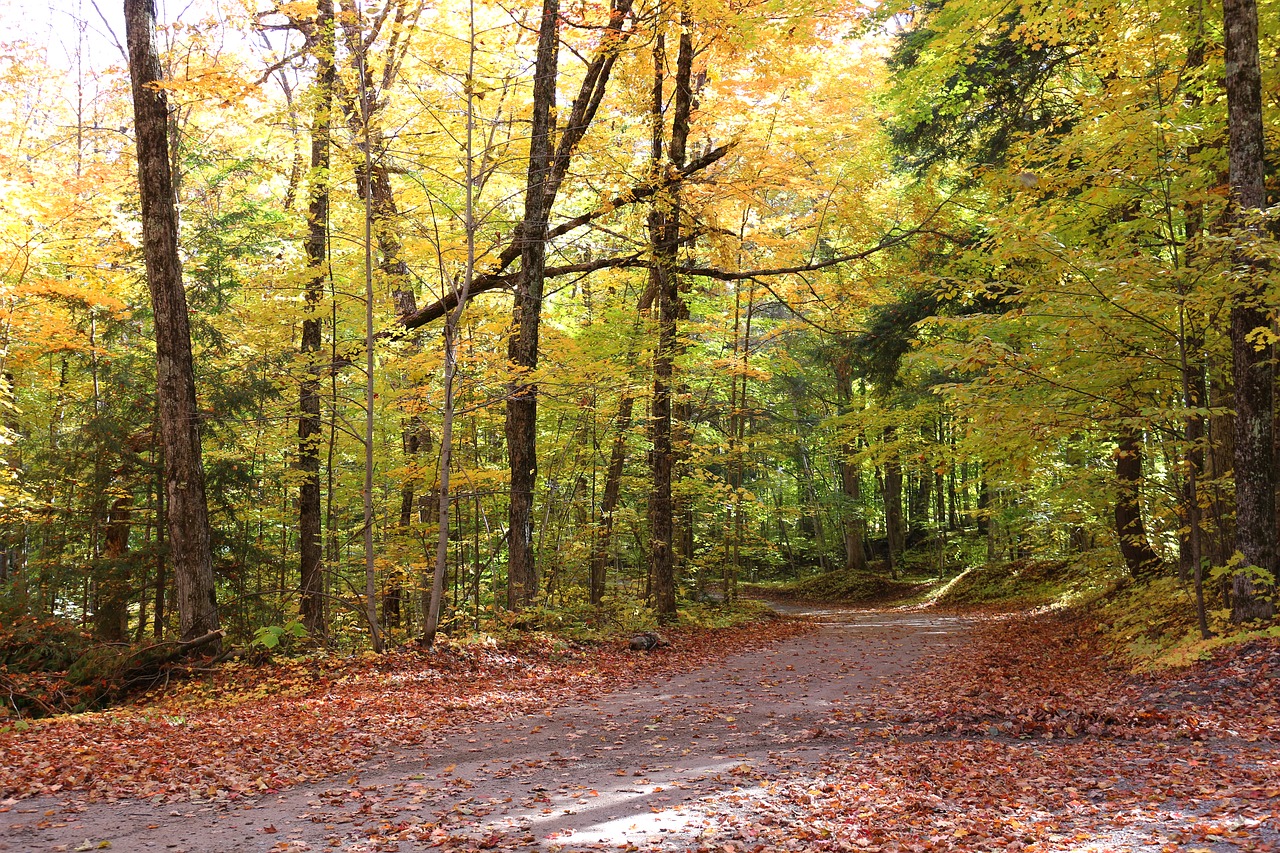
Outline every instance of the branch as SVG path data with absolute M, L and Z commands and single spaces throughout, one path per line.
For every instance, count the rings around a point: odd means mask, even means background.
M 545 268 L 544 275 L 548 278 L 577 274 L 587 274 L 601 269 L 625 267 L 649 267 L 649 262 L 636 254 Z M 399 322 L 404 329 L 414 329 L 441 318 L 457 306 L 458 294 L 450 292 L 440 299 L 409 315 L 402 316 Z M 490 273 L 475 278 L 469 290 L 469 299 L 478 294 L 513 286 L 522 274 L 518 271 L 510 273 Z
M 144 658 L 153 652 L 157 652 L 162 649 L 169 649 L 150 661 L 152 663 L 160 663 L 172 661 L 184 656 L 191 651 L 221 640 L 226 636 L 226 631 L 222 629 L 215 629 L 203 635 L 184 641 L 171 641 L 161 642 L 134 650 L 125 656 L 125 660 L 135 660 Z
M 926 230 L 923 225 L 892 236 L 886 236 L 870 248 L 856 252 L 842 255 L 822 261 L 788 267 L 772 268 L 738 271 L 727 271 L 709 267 L 677 267 L 674 271 L 679 274 L 705 277 L 723 281 L 737 281 L 814 271 L 866 258 L 904 242 Z
M 567 220 L 548 231 L 548 239 L 553 239 L 577 228 L 588 224 L 611 213 L 618 208 L 649 198 L 689 176 L 708 167 L 724 157 L 735 144 L 729 143 L 712 150 L 682 167 L 669 179 L 657 182 L 649 182 L 639 185 L 624 193 L 617 195 L 595 210 Z
M 733 142 L 714 149 L 676 171 L 669 178 L 656 182 L 646 182 L 612 198 L 595 210 L 570 219 L 549 230 L 548 239 L 558 237 L 603 217 L 621 207 L 646 199 L 708 167 L 720 160 L 733 148 Z M 521 239 L 518 227 L 510 241 L 499 254 L 493 267 L 487 272 L 476 277 L 471 287 L 470 296 L 509 286 L 517 280 L 520 272 L 510 273 L 504 272 L 520 255 Z M 457 295 L 449 292 L 444 297 L 413 312 L 400 316 L 397 321 L 402 330 L 415 329 L 442 317 L 456 306 Z M 582 265 L 548 268 L 544 274 L 549 277 L 617 266 L 645 266 L 645 263 L 618 263 L 636 255 L 623 258 L 606 259 L 602 266 L 596 266 L 589 270 L 577 269 Z
M 722 281 L 756 280 L 769 277 L 815 271 L 863 259 L 903 243 L 920 234 L 938 234 L 929 225 L 950 200 L 948 195 L 916 227 L 886 236 L 869 248 L 817 262 L 786 267 L 731 271 L 710 267 L 685 266 L 673 269 L 676 274 L 700 276 Z M 616 196 L 597 209 L 565 221 L 548 232 L 548 238 L 558 237 L 608 214 L 619 207 L 651 197 L 717 162 L 733 147 L 732 143 L 714 149 L 670 174 L 666 179 L 640 184 L 628 192 Z M 471 296 L 513 285 L 520 272 L 506 273 L 506 269 L 520 254 L 521 238 L 518 226 L 509 243 L 501 251 L 493 269 L 475 279 L 470 292 Z M 652 268 L 652 261 L 635 254 L 558 267 L 547 267 L 545 277 L 589 272 L 606 268 Z M 450 293 L 433 303 L 397 319 L 402 330 L 416 329 L 444 316 L 457 305 L 457 295 Z

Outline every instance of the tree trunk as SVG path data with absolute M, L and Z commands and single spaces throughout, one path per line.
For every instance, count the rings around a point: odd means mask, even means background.
M 902 496 L 903 476 L 896 449 L 890 449 L 884 468 L 884 507 L 891 573 L 896 577 L 899 572 L 905 547 L 906 533 L 903 518 Z M 884 429 L 884 440 L 887 446 L 896 440 L 896 428 L 891 426 Z
M 551 197 L 549 193 L 553 152 L 551 135 L 558 69 L 558 0 L 544 0 L 540 25 L 534 80 L 532 120 L 524 215 L 521 225 L 521 275 L 516 286 L 514 332 L 509 344 L 509 359 L 520 374 L 509 392 L 505 426 L 510 467 L 508 607 L 516 611 L 532 603 L 538 587 L 533 538 L 533 499 L 537 473 L 537 386 L 530 375 L 538 366 L 539 328 L 543 293 L 547 231 Z
M 169 538 L 175 576 L 181 640 L 187 640 L 219 630 L 202 457 L 188 315 L 177 242 L 178 221 L 170 169 L 167 120 L 169 111 L 155 40 L 155 11 L 151 0 L 125 0 L 124 8 L 134 108 L 144 257 L 154 317 L 156 342 L 158 410 L 164 454 Z
M 128 608 L 131 589 L 131 572 L 128 564 L 132 509 L 134 501 L 132 493 L 115 498 L 107 516 L 102 560 L 95 572 L 95 590 L 94 629 L 95 639 L 101 642 L 114 643 L 127 642 L 127 629 Z
M 1226 566 L 1234 551 L 1234 519 L 1230 500 L 1223 485 L 1231 477 L 1234 454 L 1234 415 L 1227 411 L 1232 404 L 1233 393 L 1226 365 L 1211 356 L 1207 361 L 1207 381 L 1208 404 L 1210 411 L 1206 452 L 1208 504 L 1212 535 L 1206 544 L 1206 557 L 1213 566 Z
M 680 302 L 678 276 L 674 275 L 680 234 L 680 202 L 678 189 L 672 186 L 652 207 L 648 220 L 654 263 L 651 274 L 659 309 L 657 348 L 654 357 L 654 384 L 651 425 L 653 448 L 651 455 L 652 490 L 650 500 L 651 551 L 650 570 L 658 619 L 668 621 L 676 618 L 672 480 L 674 457 L 672 426 L 672 394 Z M 668 165 L 677 169 L 684 164 L 692 103 L 691 79 L 693 51 L 689 22 L 683 20 L 677 57 L 671 138 L 663 162 L 663 90 L 665 59 L 665 42 L 662 33 L 655 40 L 654 57 L 652 161 L 657 175 Z
M 1256 0 L 1224 0 L 1225 82 L 1228 109 L 1229 177 L 1235 233 L 1233 265 L 1246 284 L 1232 304 L 1231 321 L 1235 422 L 1236 548 L 1243 556 L 1243 563 L 1232 578 L 1232 621 L 1236 623 L 1270 617 L 1275 610 L 1267 597 L 1275 584 L 1277 556 L 1275 501 L 1276 474 L 1272 448 L 1273 414 L 1273 355 L 1269 347 L 1258 347 L 1249 337 L 1256 330 L 1269 328 L 1270 320 L 1265 302 L 1265 265 L 1253 244 L 1262 237 L 1258 223 L 1251 221 L 1266 205 L 1264 178 L 1264 141 Z
M 309 182 L 308 231 L 306 245 L 309 273 L 305 291 L 305 318 L 302 325 L 301 351 L 305 373 L 299 389 L 298 464 L 302 477 L 299 491 L 300 608 L 303 624 L 312 636 L 323 636 L 326 629 L 324 578 L 322 573 L 320 447 L 322 429 L 320 392 L 321 374 L 319 363 L 322 343 L 322 321 L 316 314 L 317 304 L 323 299 L 327 265 L 331 120 L 336 74 L 334 64 L 334 12 L 332 0 L 319 0 L 315 24 L 316 41 L 312 49 L 317 61 L 316 89 L 318 97 L 312 124 Z
M 1141 508 L 1141 487 L 1143 463 L 1141 434 L 1136 429 L 1124 428 L 1117 438 L 1117 449 L 1114 455 L 1117 484 L 1117 492 L 1114 513 L 1119 544 L 1128 571 L 1133 578 L 1148 577 L 1158 572 L 1161 561 L 1149 543 Z
M 168 579 L 166 547 L 167 516 L 163 483 L 163 475 L 162 471 L 157 473 L 160 481 L 156 483 L 156 528 L 155 551 L 156 575 L 154 585 L 153 637 L 156 642 L 161 642 L 164 638 L 167 614 L 166 605 L 166 595 L 168 587 Z M 163 468 L 163 455 L 161 451 L 160 463 Z
M 592 557 L 589 595 L 591 605 L 600 605 L 605 591 L 608 561 L 611 548 L 614 516 L 619 501 L 621 482 L 626 456 L 626 434 L 630 426 L 634 404 L 634 398 L 629 390 L 624 390 L 620 401 L 616 421 L 616 432 L 607 470 Z
M 858 449 L 858 442 L 844 442 L 840 449 L 840 488 L 845 497 L 845 567 L 851 571 L 864 571 L 867 567 L 867 549 L 864 545 L 865 525 L 863 518 L 863 479 L 860 466 L 853 461 Z M 840 357 L 836 362 L 836 397 L 840 404 L 841 415 L 851 411 L 854 398 L 854 372 L 847 357 Z

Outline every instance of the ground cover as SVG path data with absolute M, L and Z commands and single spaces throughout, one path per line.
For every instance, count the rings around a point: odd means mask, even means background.
M 1108 653 L 1095 624 L 1087 619 L 1044 612 L 987 618 L 965 644 L 886 691 L 845 725 L 853 741 L 846 755 L 831 757 L 816 774 L 761 776 L 758 794 L 727 796 L 708 810 L 720 844 L 744 850 L 837 850 L 920 851 L 959 850 L 1151 851 L 1280 849 L 1280 641 L 1260 640 L 1226 650 L 1188 669 L 1130 675 L 1126 662 Z
M 1094 615 L 1053 609 L 964 615 L 926 607 L 875 610 L 778 604 L 808 623 L 773 621 L 738 629 L 672 635 L 673 645 L 651 655 L 546 642 L 527 649 L 451 649 L 437 661 L 352 659 L 349 670 L 240 685 L 233 708 L 203 710 L 194 693 L 150 707 L 47 722 L 1 741 L 6 779 L 36 773 L 0 807 L 0 851 L 60 851 L 110 841 L 113 850 L 230 853 L 340 849 L 354 853 L 424 850 L 636 850 L 735 853 L 782 851 L 1173 853 L 1280 850 L 1280 640 L 1263 638 L 1223 649 L 1190 667 L 1136 673 Z
M 8 723 L 0 733 L 0 809 L 26 797 L 73 792 L 88 799 L 155 798 L 163 800 L 234 798 L 264 794 L 349 770 L 386 748 L 418 745 L 436 729 L 501 718 L 619 688 L 659 673 L 688 670 L 805 630 L 799 623 L 764 618 L 736 628 L 672 630 L 666 634 L 672 645 L 660 655 L 632 654 L 621 640 L 600 644 L 571 644 L 544 636 L 511 646 L 443 646 L 430 652 L 407 646 L 386 655 L 284 659 L 265 665 L 222 665 L 208 675 L 108 711 Z

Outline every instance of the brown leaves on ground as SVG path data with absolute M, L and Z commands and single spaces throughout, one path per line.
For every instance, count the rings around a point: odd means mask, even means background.
M 818 774 L 762 776 L 760 790 L 732 794 L 714 806 L 704 850 L 1009 851 L 1264 851 L 1280 849 L 1280 642 L 1257 640 L 1183 672 L 1131 677 L 1107 661 L 1088 622 L 1026 616 L 993 620 L 977 632 L 976 641 L 934 663 L 879 698 L 875 711 L 863 716 L 869 727 L 856 729 L 848 756 L 826 762 Z
M 79 791 L 91 799 L 132 797 L 236 799 L 347 771 L 380 749 L 423 744 L 437 729 L 502 718 L 624 686 L 668 672 L 695 668 L 737 651 L 762 646 L 807 629 L 798 623 L 767 620 L 734 629 L 669 631 L 671 647 L 651 655 L 638 655 L 616 645 L 568 647 L 548 641 L 527 643 L 518 648 L 441 648 L 431 651 L 404 649 L 385 655 L 287 661 L 260 667 L 231 665 L 135 707 L 38 721 L 25 730 L 0 733 L 0 799 Z
M 951 657 L 905 684 L 878 714 L 901 734 L 978 733 L 1071 738 L 1084 734 L 1133 739 L 1157 739 L 1224 737 L 1253 742 L 1280 737 L 1280 699 L 1274 689 L 1280 676 L 1280 641 L 1258 641 L 1220 653 L 1213 660 L 1185 671 L 1132 678 L 1106 654 L 1091 623 L 1082 619 L 1026 615 L 994 620 L 982 631 L 974 648 Z

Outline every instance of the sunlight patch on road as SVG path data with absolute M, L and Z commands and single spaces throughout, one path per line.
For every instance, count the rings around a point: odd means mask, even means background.
M 553 797 L 542 810 L 525 809 L 508 813 L 487 822 L 489 828 L 508 832 L 517 828 L 542 836 L 540 844 L 550 846 L 633 842 L 649 848 L 656 844 L 688 837 L 691 825 L 705 821 L 705 814 L 699 805 L 710 797 L 721 797 L 725 792 L 697 793 L 690 786 L 726 774 L 740 775 L 744 764 L 742 758 L 727 758 L 723 761 L 698 765 L 661 774 L 649 774 L 643 781 L 611 777 L 607 780 L 582 781 L 583 786 L 591 785 L 594 792 L 590 797 L 575 795 Z M 618 784 L 617 788 L 604 790 L 609 783 Z M 737 790 L 735 794 L 746 795 L 746 790 Z
M 702 797 L 662 808 L 608 819 L 565 835 L 574 844 L 620 844 L 629 842 L 642 845 L 644 849 L 660 849 L 664 843 L 682 846 L 708 832 L 716 834 L 717 828 L 708 824 L 708 813 L 706 807 L 726 798 L 728 791 L 717 791 Z M 766 796 L 766 790 L 760 786 L 732 791 L 734 799 L 743 802 Z

